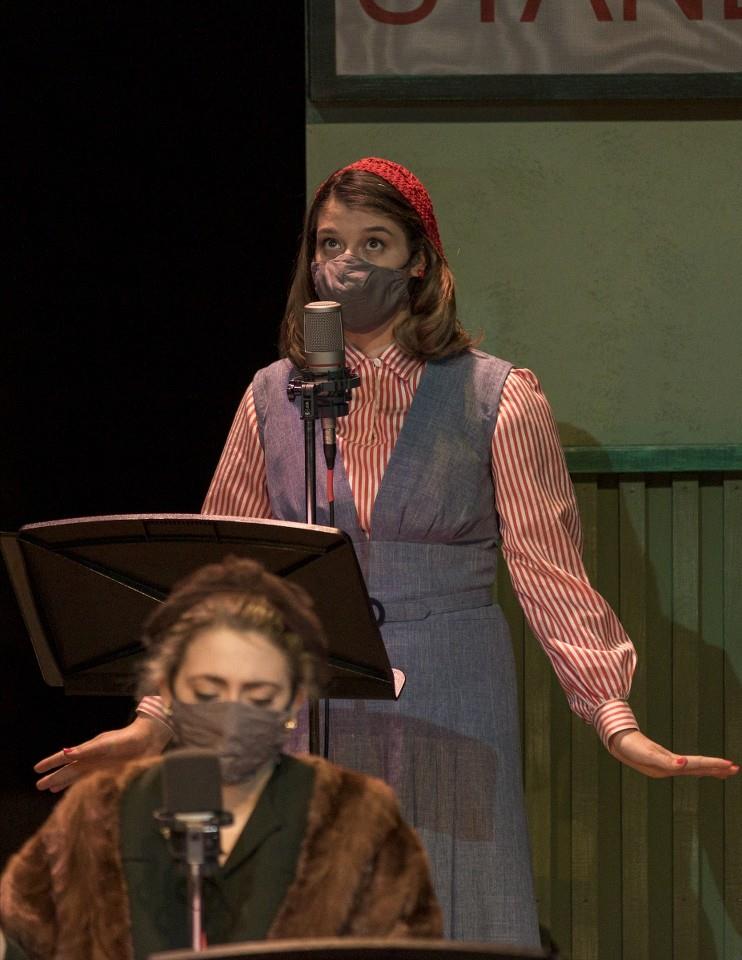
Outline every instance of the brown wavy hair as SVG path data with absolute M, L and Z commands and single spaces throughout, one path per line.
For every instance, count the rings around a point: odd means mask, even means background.
M 255 631 L 263 635 L 285 654 L 289 662 L 294 693 L 300 685 L 311 695 L 316 695 L 324 684 L 327 658 L 326 640 L 309 595 L 299 586 L 270 573 L 255 561 L 232 556 L 219 563 L 202 567 L 176 585 L 168 597 L 145 621 L 143 642 L 149 653 L 140 682 L 140 694 L 158 692 L 162 683 L 171 689 L 190 642 L 202 631 L 220 626 L 239 632 Z
M 438 252 L 426 235 L 420 216 L 396 188 L 379 176 L 364 170 L 341 169 L 332 174 L 318 189 L 306 215 L 301 243 L 280 334 L 281 355 L 289 357 L 298 368 L 304 365 L 303 308 L 306 303 L 318 299 L 311 276 L 311 265 L 315 255 L 318 217 L 324 204 L 333 198 L 351 208 L 362 208 L 375 210 L 390 218 L 404 231 L 411 250 L 411 259 L 422 253 L 426 268 L 425 277 L 410 279 L 410 313 L 397 322 L 393 332 L 395 341 L 408 354 L 420 360 L 441 359 L 461 352 L 472 346 L 474 341 L 460 323 L 457 315 L 454 278 L 446 261 Z

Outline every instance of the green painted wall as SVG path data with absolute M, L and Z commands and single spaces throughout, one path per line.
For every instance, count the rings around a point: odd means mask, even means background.
M 410 166 L 428 186 L 436 205 L 444 244 L 457 279 L 460 314 L 467 328 L 483 332 L 483 348 L 535 370 L 549 395 L 566 445 L 663 444 L 721 444 L 742 442 L 738 396 L 742 382 L 742 121 L 502 122 L 324 122 L 312 109 L 307 129 L 308 185 L 311 191 L 328 172 L 365 154 L 384 155 Z
M 389 155 L 418 172 L 435 200 L 444 243 L 458 281 L 460 315 L 470 330 L 482 329 L 483 347 L 537 371 L 551 400 L 566 446 L 612 448 L 569 451 L 585 533 L 585 561 L 591 578 L 621 617 L 640 652 L 631 700 L 648 735 L 681 751 L 740 756 L 742 742 L 739 640 L 740 423 L 742 278 L 742 121 L 453 121 L 429 122 L 408 112 L 404 122 L 377 123 L 385 108 L 372 111 L 335 108 L 323 114 L 310 106 L 307 134 L 309 191 L 330 171 L 365 154 Z M 739 782 L 649 781 L 613 762 L 588 727 L 571 717 L 550 666 L 528 631 L 502 568 L 497 594 L 512 628 L 520 686 L 526 791 L 540 914 L 568 960 L 663 960 L 679 956 L 703 960 L 738 960 L 742 943 L 742 861 L 739 818 L 742 777 Z

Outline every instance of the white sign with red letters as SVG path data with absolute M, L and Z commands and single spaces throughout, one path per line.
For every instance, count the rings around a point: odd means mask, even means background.
M 742 0 L 335 0 L 336 76 L 434 76 L 587 74 L 592 75 L 742 73 Z

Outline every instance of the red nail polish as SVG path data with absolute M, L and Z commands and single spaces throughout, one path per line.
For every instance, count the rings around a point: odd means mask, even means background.
M 74 748 L 63 748 L 62 752 L 66 755 L 68 755 L 74 753 Z
M 676 765 L 685 765 L 687 761 L 686 758 L 677 758 L 675 761 Z

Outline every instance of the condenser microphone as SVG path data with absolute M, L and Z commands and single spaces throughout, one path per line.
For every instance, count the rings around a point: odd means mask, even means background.
M 203 877 L 214 872 L 218 864 L 220 849 L 220 827 L 232 823 L 232 815 L 222 810 L 221 772 L 218 755 L 212 751 L 193 748 L 179 750 L 166 754 L 162 762 L 162 793 L 163 809 L 154 814 L 163 835 L 168 841 L 172 857 L 186 871 L 188 883 L 188 911 L 191 945 L 194 950 L 201 951 L 203 944 L 203 905 L 202 887 Z
M 342 374 L 345 367 L 345 356 L 341 304 L 335 301 L 316 301 L 305 305 L 304 314 L 305 367 L 315 374 Z
M 287 384 L 287 397 L 293 404 L 298 401 L 300 416 L 304 426 L 306 523 L 315 524 L 316 501 L 315 422 L 321 419 L 323 448 L 327 471 L 327 497 L 331 524 L 334 524 L 334 495 L 332 487 L 336 450 L 336 426 L 337 418 L 348 414 L 351 391 L 361 383 L 358 374 L 346 368 L 341 306 L 337 301 L 313 301 L 304 306 L 304 364 L 297 377 L 292 377 Z
M 219 759 L 215 752 L 201 749 L 191 748 L 169 752 L 165 755 L 162 762 L 163 809 L 176 818 L 183 819 L 214 816 L 222 810 L 221 778 Z
M 335 301 L 316 301 L 304 305 L 304 316 L 305 366 L 315 377 L 333 379 L 345 377 L 345 356 L 341 304 Z M 331 412 L 321 417 L 321 424 L 323 436 L 323 449 L 328 470 L 333 470 L 336 453 L 336 415 Z

